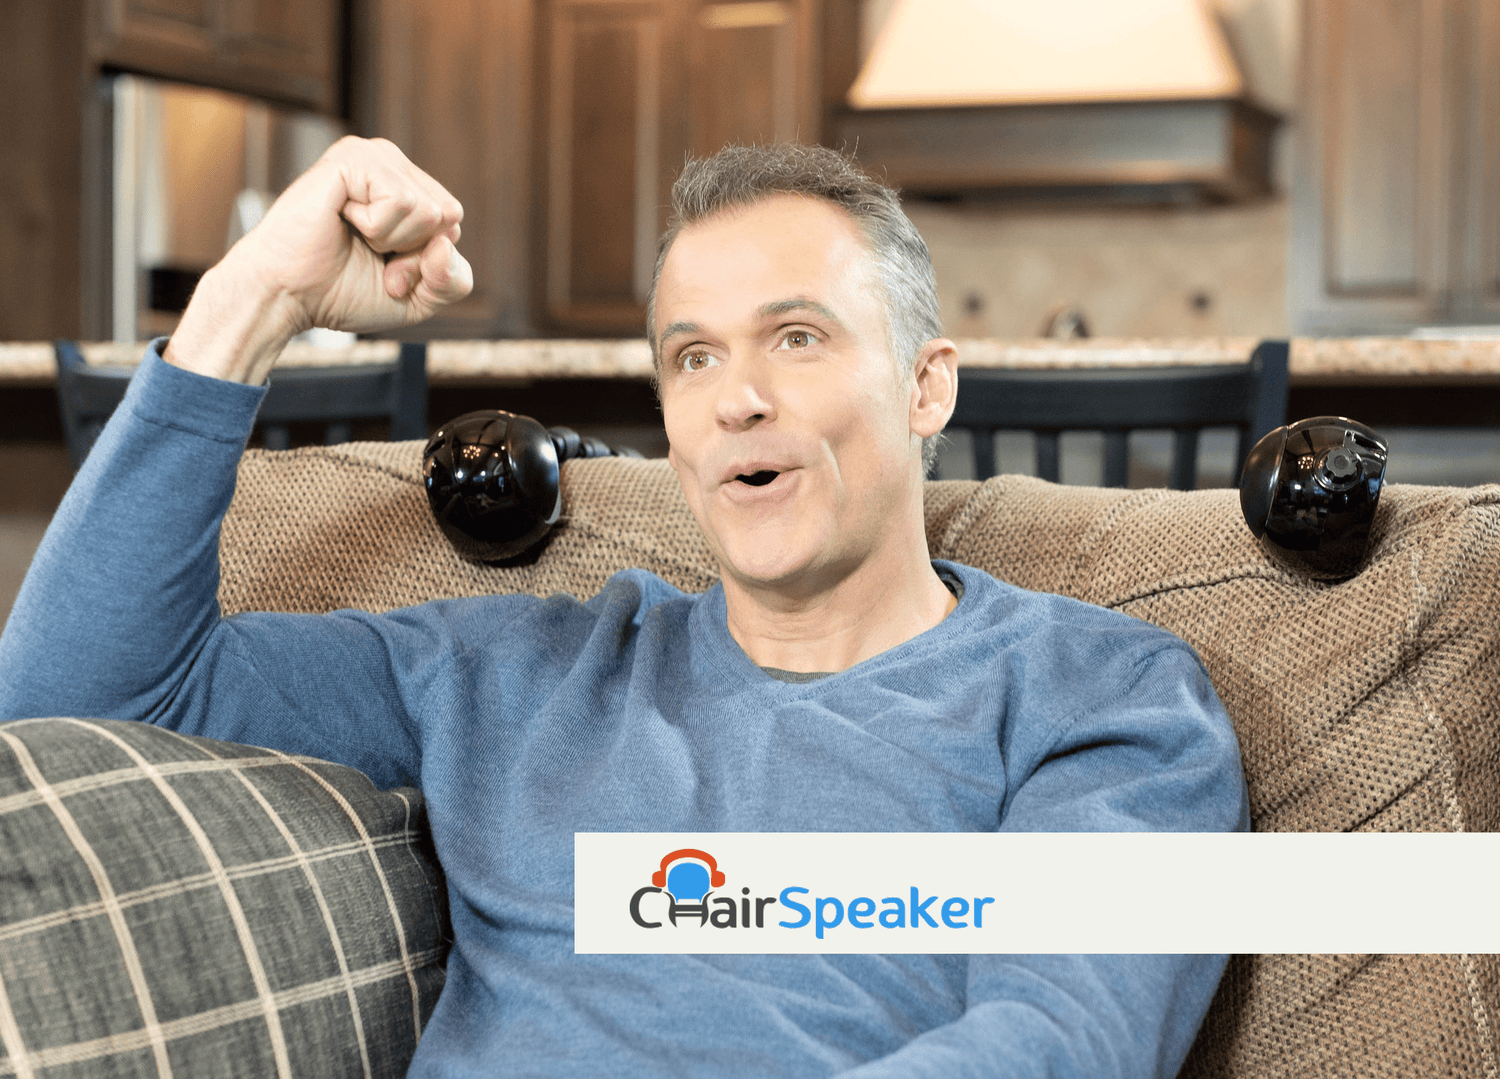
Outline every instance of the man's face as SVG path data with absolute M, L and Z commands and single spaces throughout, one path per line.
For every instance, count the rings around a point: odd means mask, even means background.
M 744 583 L 813 590 L 865 562 L 891 534 L 890 523 L 909 487 L 918 449 L 909 424 L 913 397 L 890 354 L 882 291 L 859 228 L 843 210 L 820 199 L 778 194 L 682 230 L 661 269 L 656 302 L 663 407 L 671 464 L 721 566 Z

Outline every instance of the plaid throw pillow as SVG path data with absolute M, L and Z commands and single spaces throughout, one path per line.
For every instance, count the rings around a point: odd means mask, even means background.
M 411 788 L 378 792 L 363 774 L 343 766 L 116 721 L 49 719 L 0 723 L 0 1076 L 398 1076 L 404 1073 L 441 987 L 449 933 L 441 877 L 427 841 L 422 796 Z

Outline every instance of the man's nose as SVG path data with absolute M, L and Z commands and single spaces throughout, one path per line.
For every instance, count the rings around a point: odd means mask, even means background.
M 768 365 L 761 363 L 755 355 L 743 356 L 731 356 L 719 384 L 719 392 L 716 401 L 716 421 L 725 430 L 741 430 L 775 418 L 775 394 Z

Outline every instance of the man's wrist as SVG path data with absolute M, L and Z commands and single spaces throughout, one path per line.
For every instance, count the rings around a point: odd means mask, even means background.
M 278 356 L 292 337 L 307 328 L 307 315 L 292 295 L 271 288 L 263 281 L 232 262 L 232 256 L 206 272 L 162 356 L 168 363 L 205 376 L 254 385 L 264 384 Z

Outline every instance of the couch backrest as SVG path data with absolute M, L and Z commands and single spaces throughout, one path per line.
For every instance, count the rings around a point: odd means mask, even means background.
M 1497 830 L 1500 817 L 1500 486 L 1460 489 L 1390 486 L 1383 495 L 1367 568 L 1346 583 L 1313 582 L 1280 569 L 1263 555 L 1242 521 L 1235 491 L 1168 492 L 1064 487 L 1003 475 L 987 482 L 938 482 L 927 486 L 927 532 L 932 555 L 975 565 L 1024 588 L 1059 592 L 1134 615 L 1173 630 L 1197 649 L 1237 728 L 1257 830 Z M 641 566 L 687 590 L 703 590 L 717 578 L 713 561 L 666 462 L 612 459 L 572 462 L 563 471 L 565 518 L 541 552 L 512 566 L 475 566 L 457 558 L 432 522 L 420 485 L 418 443 L 366 444 L 247 455 L 223 533 L 221 603 L 227 614 L 250 609 L 318 612 L 344 607 L 382 610 L 442 597 L 508 592 L 593 594 L 622 567 Z M 1342 1052 L 1377 1060 L 1388 1045 L 1394 1070 L 1371 1069 L 1370 1075 L 1428 1075 L 1434 1059 L 1453 1059 L 1453 1075 L 1494 1069 L 1493 1027 L 1500 1018 L 1500 962 L 1493 957 L 1298 957 L 1237 958 L 1189 1062 L 1190 1074 L 1278 1074 L 1294 1059 L 1303 1071 L 1339 1061 Z

